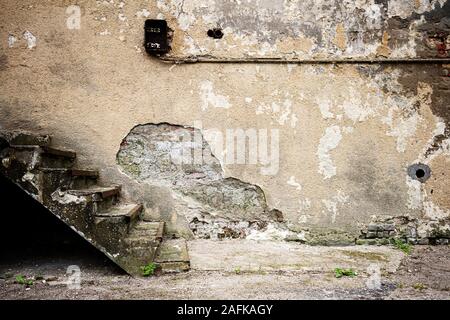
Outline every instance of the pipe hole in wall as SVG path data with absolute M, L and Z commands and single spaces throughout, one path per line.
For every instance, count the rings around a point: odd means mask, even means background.
M 416 177 L 419 178 L 419 179 L 424 177 L 425 175 L 425 171 L 423 169 L 419 169 L 417 170 L 416 171 Z
M 408 167 L 408 174 L 412 179 L 417 180 L 423 183 L 424 182 L 429 179 L 431 175 L 431 171 L 430 167 L 424 164 L 420 163 L 416 163 Z
M 215 28 L 207 31 L 207 35 L 215 39 L 221 39 L 223 36 L 224 35 L 222 30 L 219 28 Z

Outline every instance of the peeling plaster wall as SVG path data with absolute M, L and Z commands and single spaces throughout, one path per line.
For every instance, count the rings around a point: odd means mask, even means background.
M 405 58 L 432 57 L 448 57 L 448 1 L 377 1 L 341 2 L 335 10 L 331 5 L 319 4 L 328 18 L 326 33 L 322 22 L 290 30 L 294 19 L 281 21 L 263 20 L 265 26 L 288 37 L 278 44 L 279 37 L 270 37 L 249 22 L 245 29 L 237 23 L 234 8 L 219 21 L 230 23 L 230 35 L 221 45 L 207 46 L 206 30 L 219 23 L 211 17 L 206 21 L 197 12 L 202 2 L 184 2 L 182 14 L 177 15 L 183 2 L 149 1 L 78 1 L 81 11 L 80 29 L 67 29 L 67 1 L 23 1 L 19 3 L 0 0 L 0 129 L 22 129 L 54 135 L 56 145 L 77 150 L 79 166 L 100 168 L 103 181 L 122 184 L 125 197 L 145 203 L 148 218 L 167 220 L 171 232 L 188 237 L 197 236 L 226 234 L 225 228 L 234 236 L 244 229 L 245 237 L 289 239 L 292 234 L 311 243 L 348 243 L 353 241 L 368 224 L 399 217 L 416 220 L 424 233 L 431 233 L 430 221 L 448 229 L 450 212 L 450 163 L 449 65 L 443 64 L 216 64 L 167 64 L 145 54 L 142 45 L 145 18 L 167 18 L 175 33 L 170 55 L 187 57 L 192 54 L 184 39 L 185 33 L 192 33 L 193 48 L 207 48 L 193 53 L 220 58 L 274 57 L 282 59 L 295 50 L 297 59 L 398 57 Z M 138 125 L 155 125 L 161 123 L 200 130 L 210 148 L 215 144 L 204 132 L 213 128 L 225 133 L 227 129 L 277 129 L 279 133 L 279 163 L 275 174 L 264 174 L 263 164 L 227 164 L 221 161 L 223 155 L 213 154 L 218 162 L 208 173 L 218 189 L 225 189 L 224 181 L 253 186 L 265 200 L 249 218 L 221 208 L 216 232 L 190 224 L 194 219 L 184 209 L 205 195 L 192 187 L 188 202 L 183 190 L 172 187 L 173 180 L 160 178 L 167 172 L 150 170 L 147 176 L 135 175 L 118 162 L 122 142 L 133 137 Z M 418 162 L 430 165 L 431 178 L 423 183 L 408 177 L 407 167 Z M 349 26 L 366 29 L 360 46 L 349 45 Z M 276 10 L 279 1 L 266 1 L 260 15 Z M 213 208 L 202 200 L 199 207 L 208 212 L 202 216 L 207 225 Z M 259 32 L 256 37 L 235 39 L 238 30 Z M 360 8 L 348 24 L 339 25 L 353 6 Z M 273 209 L 282 213 L 283 222 L 268 214 Z M 378 24 L 378 8 L 386 7 Z M 223 0 L 217 13 L 227 10 Z M 317 11 L 301 10 L 301 14 L 313 14 Z M 304 41 L 292 41 L 297 37 L 305 37 Z M 202 129 L 193 125 L 201 120 Z M 265 37 L 274 43 L 264 44 Z
M 221 164 L 212 152 L 210 147 L 199 129 L 162 123 L 160 124 L 148 124 L 135 127 L 123 141 L 117 157 L 117 161 L 122 172 L 126 175 L 140 182 L 142 189 L 147 189 L 151 186 L 159 186 L 166 189 L 170 194 L 176 209 L 170 218 L 168 229 L 186 236 L 193 236 L 203 238 L 233 238 L 260 237 L 270 228 L 271 235 L 283 239 L 304 240 L 303 233 L 297 234 L 290 231 L 282 224 L 283 218 L 281 212 L 268 208 L 265 195 L 261 188 L 235 178 L 225 178 Z M 160 216 L 149 213 L 147 219 L 160 219 Z M 197 160 L 195 156 L 203 158 Z
M 161 17 L 165 17 L 174 31 L 173 50 L 164 58 L 174 60 L 250 60 L 254 59 L 293 60 L 318 60 L 349 59 L 368 60 L 376 58 L 393 59 L 449 57 L 448 51 L 450 24 L 450 4 L 443 0 L 385 0 L 331 1 L 297 0 L 233 0 L 227 1 L 205 0 L 157 0 L 156 4 Z M 207 37 L 206 29 L 222 28 L 224 36 L 219 40 Z

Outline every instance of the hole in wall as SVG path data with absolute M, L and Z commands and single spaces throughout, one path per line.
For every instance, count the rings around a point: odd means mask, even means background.
M 412 179 L 417 180 L 423 183 L 424 182 L 429 179 L 430 175 L 431 175 L 431 171 L 430 167 L 426 165 L 421 163 L 417 163 L 412 165 L 408 167 L 408 174 Z
M 207 35 L 215 39 L 221 39 L 223 36 L 224 35 L 222 30 L 219 28 L 215 28 L 207 31 Z
M 425 171 L 423 169 L 420 169 L 416 170 L 416 177 L 419 178 L 423 178 L 425 175 Z

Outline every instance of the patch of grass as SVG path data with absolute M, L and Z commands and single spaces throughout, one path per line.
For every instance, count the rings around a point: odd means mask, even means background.
M 352 269 L 335 268 L 334 273 L 336 278 L 340 278 L 344 276 L 352 277 L 357 276 L 357 273 Z
M 412 245 L 400 239 L 394 239 L 394 243 L 393 243 L 396 248 L 404 252 L 404 253 L 409 255 L 410 254 L 412 249 Z
M 33 285 L 34 283 L 32 279 L 29 279 L 22 275 L 17 275 L 15 278 L 15 283 L 27 286 L 28 287 Z
M 236 267 L 234 271 L 236 272 L 234 273 L 238 275 L 241 274 L 241 270 L 240 267 Z
M 142 275 L 145 277 L 153 276 L 154 275 L 158 265 L 153 262 L 141 267 Z
M 425 284 L 421 283 L 416 283 L 412 285 L 413 288 L 417 290 L 423 290 L 427 288 Z

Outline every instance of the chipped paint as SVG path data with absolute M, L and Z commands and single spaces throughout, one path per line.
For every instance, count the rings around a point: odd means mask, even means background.
M 331 107 L 332 107 L 331 102 L 329 99 L 317 99 L 317 103 L 320 109 L 321 114 L 324 119 L 329 119 L 334 118 L 334 114 L 330 111 Z
M 336 148 L 341 140 L 342 136 L 339 126 L 332 126 L 327 128 L 326 129 L 324 134 L 321 138 L 318 146 L 317 155 L 319 159 L 319 173 L 323 175 L 324 179 L 328 179 L 336 175 L 336 169 L 331 158 L 330 152 Z
M 193 190 L 197 201 L 187 201 L 192 195 L 171 196 L 185 179 L 158 179 L 150 186 L 135 177 L 141 174 L 164 176 L 162 169 L 171 171 L 155 157 L 153 163 L 125 161 L 126 169 L 114 162 L 122 138 L 137 125 L 148 123 L 170 123 L 186 128 L 201 119 L 205 127 L 202 131 L 221 168 L 217 181 L 208 191 L 219 199 L 223 193 L 236 196 L 237 181 L 229 182 L 225 177 L 234 177 L 264 191 L 266 205 L 281 211 L 289 230 L 311 230 L 310 236 L 321 233 L 333 239 L 335 229 L 347 234 L 346 239 L 355 239 L 360 227 L 370 222 L 372 216 L 409 217 L 433 231 L 433 224 L 448 225 L 448 186 L 450 146 L 449 81 L 449 47 L 448 28 L 445 17 L 450 1 L 383 1 L 363 0 L 324 4 L 316 1 L 269 1 L 167 0 L 140 2 L 116 1 L 81 2 L 84 29 L 68 32 L 53 29 L 63 20 L 64 10 L 54 4 L 42 3 L 30 10 L 7 4 L 5 18 L 1 23 L 6 35 L 19 35 L 11 50 L 6 38 L 0 56 L 1 93 L 0 126 L 7 128 L 23 127 L 38 131 L 54 131 L 58 143 L 81 146 L 81 165 L 104 166 L 107 178 L 132 189 L 127 195 L 134 200 L 144 200 L 156 215 L 179 231 L 184 220 L 199 218 L 192 226 L 199 227 L 204 221 L 208 226 L 198 233 L 214 231 L 218 236 L 229 227 L 236 236 L 242 228 L 240 210 L 222 210 L 203 202 L 209 199 L 202 188 Z M 213 127 L 222 133 L 231 128 L 277 130 L 280 160 L 272 169 L 262 164 L 245 166 L 227 163 L 225 150 L 214 151 L 215 141 L 206 134 Z M 170 45 L 173 50 L 161 59 L 189 61 L 242 61 L 247 63 L 177 64 L 168 65 L 144 54 L 142 42 L 143 23 L 146 18 L 166 19 L 173 34 Z M 424 183 L 409 179 L 407 168 L 419 162 L 430 166 L 432 176 Z M 29 54 L 21 32 L 30 29 L 45 46 L 38 43 L 39 54 Z M 181 144 L 155 143 L 156 153 L 172 148 L 175 156 Z M 207 30 L 220 27 L 224 34 L 222 40 L 208 37 Z M 185 174 L 201 182 L 204 171 L 197 172 L 195 168 Z M 340 189 L 349 200 L 343 204 L 334 198 Z M 36 17 L 33 24 L 23 19 L 26 15 Z M 437 63 L 414 60 L 441 58 Z M 219 220 L 218 213 L 226 215 L 226 221 Z
M 424 54 L 426 45 L 423 40 L 427 33 L 419 27 L 430 19 L 426 14 L 436 10 L 444 10 L 445 0 L 422 0 L 417 3 L 413 1 L 390 0 L 386 1 L 362 0 L 354 2 L 335 2 L 331 5 L 318 5 L 313 0 L 303 1 L 279 1 L 249 0 L 245 1 L 187 0 L 157 1 L 157 10 L 169 21 L 169 25 L 175 30 L 174 44 L 172 51 L 163 59 L 199 61 L 216 60 L 258 60 L 269 59 L 295 61 L 299 60 L 348 59 L 400 58 L 431 57 L 430 53 Z M 219 42 L 208 37 L 205 31 L 219 26 L 224 30 L 224 37 Z M 399 41 L 389 41 L 392 35 L 390 31 L 399 36 Z M 394 23 L 395 19 L 403 19 L 406 23 L 398 25 Z
M 37 38 L 28 30 L 23 33 L 23 36 L 27 43 L 27 48 L 31 50 L 31 49 L 35 48 L 37 43 Z
M 128 20 L 126 16 L 122 13 L 119 13 L 118 18 L 121 22 L 124 22 Z
M 137 12 L 136 13 L 135 15 L 140 18 L 148 18 L 150 16 L 150 12 L 146 9 L 145 8 Z
M 105 30 L 97 34 L 101 35 L 99 36 L 104 36 L 111 35 L 111 31 L 110 33 L 106 28 Z
M 339 23 L 336 28 L 336 37 L 335 35 L 334 43 L 340 50 L 345 51 L 345 50 L 347 47 L 347 38 L 345 29 L 342 23 Z
M 8 36 L 8 47 L 11 48 L 12 48 L 17 41 L 17 39 L 14 35 L 10 34 Z
M 208 107 L 229 109 L 232 105 L 229 102 L 226 96 L 214 93 L 213 88 L 213 84 L 210 80 L 206 80 L 201 83 L 200 88 L 200 97 L 202 102 L 201 106 L 203 111 L 207 110 Z
M 425 216 L 430 219 L 434 220 L 445 219 L 449 217 L 450 215 L 450 210 L 444 210 L 438 207 L 437 205 L 430 201 L 425 201 L 424 204 L 424 208 Z
M 271 94 L 271 102 L 258 104 L 255 110 L 256 115 L 269 115 L 273 121 L 283 126 L 286 125 L 290 126 L 291 128 L 295 128 L 299 120 L 297 114 L 293 112 L 294 104 L 293 106 L 292 96 L 285 92 L 283 97 L 277 90 Z
M 406 175 L 405 177 L 406 181 L 406 185 L 408 186 L 408 208 L 413 209 L 421 209 L 423 205 L 423 200 L 422 187 L 420 182 L 421 181 L 415 180 Z
M 324 204 L 327 210 L 333 224 L 336 222 L 336 218 L 338 214 L 338 206 L 347 203 L 349 200 L 349 196 L 345 195 L 342 191 L 338 191 L 337 195 L 336 195 L 329 199 L 323 199 L 322 201 Z

